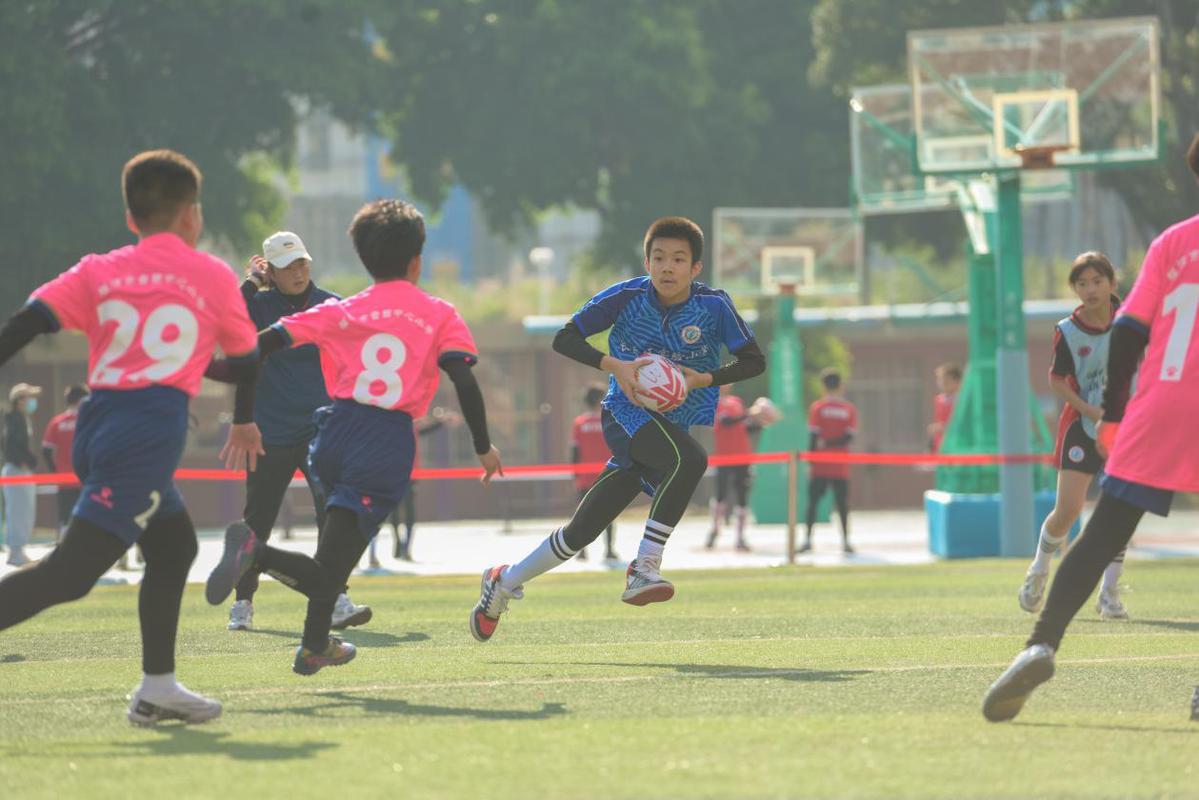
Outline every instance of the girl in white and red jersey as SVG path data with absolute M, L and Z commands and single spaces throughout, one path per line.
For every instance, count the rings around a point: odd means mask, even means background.
M 1056 505 L 1042 525 L 1037 550 L 1018 595 L 1021 608 L 1030 613 L 1038 612 L 1042 604 L 1052 558 L 1066 540 L 1070 529 L 1081 514 L 1088 487 L 1095 475 L 1103 470 L 1104 461 L 1095 448 L 1095 429 L 1104 412 L 1100 405 L 1107 375 L 1108 347 L 1112 321 L 1121 301 L 1115 294 L 1115 269 L 1103 253 L 1091 251 L 1076 256 L 1069 274 L 1069 283 L 1082 302 L 1074 312 L 1055 326 L 1054 349 L 1050 371 L 1050 385 L 1055 395 L 1064 402 L 1057 433 L 1055 461 L 1058 471 Z M 1125 553 L 1123 549 L 1105 570 L 1097 608 L 1102 619 L 1127 619 L 1127 613 L 1119 596 L 1118 581 L 1122 573 Z

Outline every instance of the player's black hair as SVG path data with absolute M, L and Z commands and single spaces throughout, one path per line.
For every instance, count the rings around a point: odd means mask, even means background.
M 68 387 L 64 394 L 65 403 L 69 406 L 79 402 L 88 396 L 89 392 L 88 388 L 82 384 L 75 384 Z
M 827 368 L 821 372 L 820 377 L 821 382 L 824 387 L 829 390 L 836 390 L 842 385 L 842 376 L 838 371 L 832 368 Z
M 963 371 L 960 365 L 954 362 L 946 362 L 936 367 L 936 373 L 956 380 L 960 382 L 963 377 Z
M 682 239 L 689 242 L 691 250 L 691 264 L 698 262 L 702 259 L 704 244 L 704 236 L 702 230 L 698 224 L 684 217 L 678 216 L 670 216 L 657 219 L 649 227 L 645 235 L 643 246 L 645 257 L 649 258 L 653 241 L 658 238 Z
M 348 231 L 358 256 L 369 273 L 377 280 L 405 279 L 409 263 L 422 253 L 425 237 L 424 215 L 412 205 L 397 199 L 380 199 L 366 204 L 355 214 Z
M 1194 175 L 1199 179 L 1199 133 L 1196 133 L 1187 151 L 1187 164 Z
M 594 385 L 588 387 L 584 395 L 584 403 L 589 408 L 594 408 L 599 406 L 603 398 L 606 393 L 605 389 L 599 386 Z
M 197 166 L 184 155 L 168 149 L 140 152 L 126 163 L 122 172 L 122 192 L 126 208 L 143 235 L 167 229 L 182 209 L 199 201 L 202 176 Z
M 1072 263 L 1069 275 L 1069 282 L 1071 286 L 1075 285 L 1085 270 L 1092 269 L 1109 280 L 1114 285 L 1116 281 L 1115 269 L 1106 255 L 1098 251 L 1088 251 L 1078 255 Z

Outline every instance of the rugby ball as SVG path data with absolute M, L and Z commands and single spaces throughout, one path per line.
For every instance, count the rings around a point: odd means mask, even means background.
M 643 354 L 638 360 L 648 359 L 650 363 L 644 364 L 637 369 L 636 378 L 640 403 L 647 408 L 663 413 L 678 407 L 685 401 L 688 391 L 684 374 L 674 362 L 660 355 L 654 354 Z
M 750 407 L 749 414 L 757 418 L 761 425 L 768 426 L 778 422 L 782 417 L 781 413 L 773 402 L 768 397 L 758 397 Z

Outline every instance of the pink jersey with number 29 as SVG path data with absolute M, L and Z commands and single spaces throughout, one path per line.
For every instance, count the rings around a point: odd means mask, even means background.
M 407 280 L 393 280 L 372 285 L 360 293 L 341 300 L 330 300 L 314 308 L 283 318 L 274 327 L 282 328 L 294 345 L 310 343 L 318 345 L 327 392 L 332 398 L 353 400 L 364 405 L 407 412 L 415 418 L 425 414 L 438 386 L 440 357 L 449 353 L 462 353 L 472 360 L 477 358 L 477 347 L 466 324 L 452 304 L 428 294 Z
M 62 328 L 82 331 L 89 339 L 88 385 L 94 389 L 131 390 L 155 385 L 172 386 L 194 397 L 217 344 L 229 356 L 247 355 L 256 349 L 256 331 L 248 316 L 233 270 L 220 259 L 190 247 L 174 233 L 160 233 L 145 237 L 135 245 L 84 257 L 77 265 L 36 290 L 30 298 L 49 308 Z
M 1119 316 L 1129 315 L 1149 325 L 1148 345 L 1138 373 L 1136 386 L 1105 469 L 1112 476 L 1158 488 L 1186 492 L 1199 491 L 1199 436 L 1191 425 L 1199 416 L 1199 347 L 1194 346 L 1196 317 L 1199 310 L 1199 215 L 1170 227 L 1151 244 L 1136 283 L 1119 310 Z

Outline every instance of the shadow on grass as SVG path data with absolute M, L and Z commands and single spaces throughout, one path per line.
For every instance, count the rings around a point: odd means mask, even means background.
M 543 720 L 568 714 L 564 705 L 560 703 L 544 703 L 540 709 L 529 711 L 510 709 L 457 707 L 415 704 L 402 699 L 340 691 L 317 692 L 313 697 L 321 701 L 309 705 L 289 706 L 277 708 L 243 710 L 238 713 L 274 716 L 279 715 L 294 715 L 314 717 L 322 717 L 333 711 L 341 709 L 353 709 L 368 714 L 436 717 L 462 717 L 475 719 L 504 721 Z
M 371 647 L 391 647 L 430 640 L 430 636 L 422 632 L 409 632 L 402 635 L 397 635 L 385 632 L 362 630 L 344 630 L 331 632 L 336 636 L 356 645 Z M 257 634 L 291 639 L 298 643 L 301 638 L 301 631 L 287 631 L 257 628 L 247 632 L 252 635 Z
M 1132 621 L 1134 625 L 1146 625 L 1167 628 L 1175 630 L 1190 632 L 1199 632 L 1199 620 L 1156 619 L 1145 619 L 1139 618 Z
M 0 657 L 0 663 L 14 663 L 23 662 L 27 660 L 25 656 L 13 653 L 15 654 L 6 654 Z
M 561 663 L 573 666 L 595 666 L 625 668 L 648 668 L 670 669 L 681 675 L 693 675 L 717 679 L 774 679 L 801 682 L 845 682 L 862 675 L 871 674 L 872 670 L 817 670 L 805 668 L 769 668 L 740 665 L 639 662 L 620 663 L 616 662 L 526 662 L 502 661 L 503 664 L 546 667 Z
M 238 737 L 227 731 L 207 730 L 181 723 L 161 723 L 153 728 L 144 730 L 145 736 L 134 741 L 114 742 L 67 751 L 56 750 L 73 758 L 89 758 L 108 759 L 122 757 L 200 755 L 224 756 L 235 761 L 271 761 L 308 759 L 320 752 L 338 747 L 337 742 L 309 741 L 289 744 L 261 742 Z M 31 752 L 15 751 L 10 755 L 36 755 Z
M 1010 724 L 1023 727 L 1051 728 L 1089 730 L 1113 732 L 1150 733 L 1165 733 L 1189 735 L 1199 735 L 1199 725 L 1193 725 L 1189 728 L 1179 727 L 1145 726 L 1112 724 L 1060 723 L 1015 721 Z

